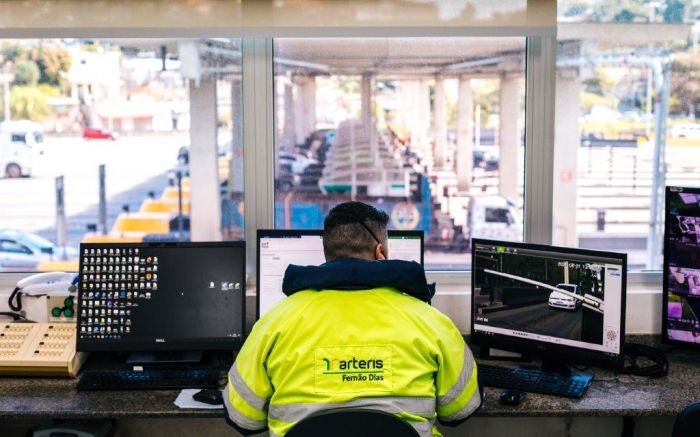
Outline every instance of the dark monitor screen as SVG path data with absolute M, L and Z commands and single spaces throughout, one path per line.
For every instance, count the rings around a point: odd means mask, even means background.
M 213 243 L 80 244 L 80 278 L 78 290 L 78 329 L 77 350 L 82 351 L 112 351 L 205 350 L 228 349 L 242 343 L 244 328 L 245 268 L 245 248 L 242 242 Z
M 258 230 L 257 273 L 257 295 L 258 317 L 262 316 L 271 308 L 285 298 L 282 288 L 282 282 L 286 269 L 290 264 L 305 265 L 319 265 L 325 263 L 325 257 L 323 249 L 322 230 Z M 388 235 L 388 254 L 390 259 L 398 259 L 423 263 L 423 231 L 403 231 L 389 230 Z
M 671 343 L 700 345 L 700 188 L 666 187 L 666 208 L 664 258 L 664 289 L 662 326 L 664 339 Z
M 472 333 L 475 343 L 498 348 L 536 354 L 550 354 L 559 358 L 569 357 L 574 362 L 612 363 L 620 365 L 624 338 L 626 255 L 612 253 L 529 244 L 474 239 L 472 245 L 473 264 L 472 283 Z

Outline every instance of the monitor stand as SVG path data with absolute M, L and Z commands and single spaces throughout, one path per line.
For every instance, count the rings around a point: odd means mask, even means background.
M 130 365 L 149 364 L 197 364 L 202 361 L 203 351 L 173 351 L 175 352 L 166 351 L 162 352 L 131 352 L 127 358 L 126 363 Z
M 553 355 L 546 355 L 542 357 L 542 361 L 541 368 L 543 371 L 562 374 L 560 375 L 564 376 L 571 376 L 571 369 L 569 365 L 562 361 L 557 357 Z

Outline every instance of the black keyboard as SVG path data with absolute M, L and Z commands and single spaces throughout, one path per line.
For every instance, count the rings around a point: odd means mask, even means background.
M 168 370 L 150 370 L 138 371 L 126 370 L 110 371 L 106 370 L 94 371 L 84 371 L 80 380 L 77 385 L 77 390 L 144 390 L 167 389 L 200 388 L 218 388 L 221 384 L 221 378 L 225 375 L 220 369 L 206 369 L 176 370 L 170 369 Z
M 593 376 L 586 374 L 573 374 L 569 376 L 533 369 L 506 367 L 479 364 L 477 367 L 479 380 L 486 386 L 508 389 L 516 389 L 521 391 L 576 398 L 581 398 L 590 385 Z

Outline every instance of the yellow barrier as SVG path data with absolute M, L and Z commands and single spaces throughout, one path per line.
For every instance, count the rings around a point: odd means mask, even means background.
M 149 234 L 163 234 L 168 233 L 170 229 L 169 225 L 170 215 L 166 213 L 122 213 L 117 218 L 112 228 L 111 233 L 143 232 Z
M 177 187 L 169 187 L 171 186 L 165 188 L 160 198 L 164 200 L 167 199 L 173 199 L 178 200 L 178 191 Z M 183 185 L 182 194 L 182 199 L 190 199 L 190 192 L 189 188 L 185 188 Z
M 71 272 L 75 272 L 79 270 L 79 261 L 76 257 L 76 259 L 72 259 L 60 261 L 59 260 L 49 261 L 44 261 L 39 263 L 37 267 L 37 271 L 54 271 Z
M 145 199 L 140 208 L 139 212 L 146 213 L 168 213 L 172 215 L 178 215 L 178 203 L 177 199 L 169 199 L 165 200 L 161 199 Z M 183 199 L 183 206 L 182 204 L 183 214 L 188 215 L 190 214 L 190 204 L 189 199 Z
M 89 233 L 84 236 L 81 242 L 84 243 L 138 243 L 143 241 L 143 237 L 146 233 L 135 233 L 113 234 L 109 234 L 105 235 L 94 233 Z

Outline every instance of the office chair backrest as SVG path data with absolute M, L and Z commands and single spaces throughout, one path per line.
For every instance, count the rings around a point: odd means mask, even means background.
M 673 429 L 672 437 L 692 437 L 697 436 L 700 429 L 700 402 L 696 402 L 689 405 L 677 416 Z
M 319 412 L 300 421 L 287 433 L 285 437 L 313 437 L 317 436 L 350 437 L 419 437 L 417 431 L 409 424 L 393 414 L 375 410 L 363 409 L 336 409 Z

